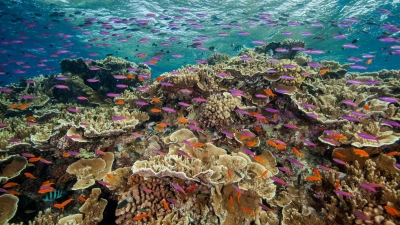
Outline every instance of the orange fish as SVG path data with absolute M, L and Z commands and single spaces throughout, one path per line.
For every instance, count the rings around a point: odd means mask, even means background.
M 230 177 L 230 182 L 232 182 L 232 174 L 230 170 L 228 169 L 227 171 L 229 179 Z
M 21 105 L 19 104 L 13 104 L 8 107 L 10 109 L 14 109 L 19 107 Z
M 316 176 L 310 176 L 306 178 L 306 181 L 318 181 L 322 179 Z
M 340 186 L 340 179 L 338 179 L 335 186 L 335 190 L 339 190 Z
M 387 205 L 385 206 L 384 207 L 389 214 L 393 216 L 398 216 L 400 215 L 399 211 L 395 208 L 391 206 Z
M 31 121 L 35 121 L 37 119 L 33 116 L 31 115 L 27 117 L 27 120 Z
M 229 199 L 230 209 L 233 210 L 234 208 L 234 204 L 233 197 L 230 195 Z
M 161 101 L 161 100 L 155 97 L 151 98 L 152 101 L 156 103 L 162 102 Z
M 277 146 L 277 145 L 274 141 L 268 140 L 267 143 L 269 145 L 276 148 Z
M 372 63 L 372 59 L 370 59 L 366 61 L 367 66 L 368 65 Z
M 278 116 L 276 113 L 274 114 L 273 115 L 273 119 L 276 120 Z
M 340 158 L 346 158 L 346 156 L 341 153 L 337 152 L 333 152 L 333 155 Z
M 315 175 L 319 178 L 323 178 L 322 177 L 317 168 L 314 168 L 313 171 Z
M 14 190 L 9 190 L 8 193 L 14 195 L 19 195 L 22 193 Z
M 369 157 L 369 155 L 366 151 L 359 149 L 355 149 L 353 150 L 355 154 L 359 155 L 361 157 Z
M 255 212 L 243 206 L 242 205 L 242 210 L 247 213 L 253 215 L 255 215 Z
M 114 178 L 112 174 L 108 174 L 106 175 L 109 179 L 114 180 Z
M 81 202 L 86 202 L 86 199 L 84 197 L 80 196 L 78 196 L 78 200 L 83 201 Z
M 49 187 L 53 184 L 55 183 L 53 182 L 52 182 L 48 180 L 48 181 L 43 182 L 42 185 L 43 186 L 48 186 Z
M 124 100 L 120 99 L 118 99 L 115 103 L 115 104 L 120 105 L 121 105 L 125 104 Z
M 327 68 L 320 70 L 319 75 L 325 75 L 328 71 L 329 73 L 329 69 Z
M 151 63 L 154 64 L 158 63 L 157 62 L 157 60 L 154 60 L 152 59 L 148 61 Z
M 189 122 L 186 118 L 180 117 L 176 120 L 178 120 L 178 122 L 183 123 L 189 123 Z
M 40 194 L 45 194 L 51 192 L 55 191 L 54 190 L 48 189 L 41 189 L 37 192 Z
M 23 110 L 27 108 L 28 106 L 29 108 L 30 103 L 26 103 L 21 105 L 18 107 L 20 110 Z
M 274 97 L 276 95 L 269 89 L 264 89 L 264 92 L 271 97 Z
M 294 153 L 299 156 L 302 157 L 303 157 L 303 154 L 296 148 L 294 147 L 292 148 Z
M 247 142 L 246 145 L 246 146 L 250 147 L 254 147 L 257 143 L 256 141 L 249 141 L 251 142 Z
M 197 184 L 193 184 L 193 185 L 187 188 L 186 187 L 186 191 L 191 192 L 195 190 L 197 186 L 195 185 Z
M 205 144 L 201 142 L 196 142 L 198 143 L 194 143 L 193 146 L 196 147 L 204 147 L 205 145 Z
M 370 108 L 368 104 L 366 104 L 362 107 L 366 110 L 370 110 Z
M 72 155 L 66 152 L 65 152 L 61 155 L 66 158 L 71 156 Z
M 265 163 L 267 161 L 265 159 L 259 156 L 254 156 L 254 158 L 253 159 L 257 162 L 261 163 Z
M 168 211 L 169 214 L 171 211 L 168 204 L 165 199 L 162 200 L 164 208 Z
M 237 197 L 238 203 L 240 203 L 240 200 L 241 194 L 242 193 L 238 192 Z
M 268 174 L 268 170 L 266 170 L 260 175 L 259 179 L 260 179 Z
M 134 221 L 137 221 L 142 219 L 146 217 L 151 217 L 151 214 L 141 214 L 139 215 L 135 217 L 134 216 Z
M 4 183 L 3 188 L 8 188 L 16 186 L 20 185 L 19 184 L 15 182 L 9 182 L 5 184 Z
M 393 156 L 400 155 L 400 152 L 398 151 L 394 151 L 389 153 L 385 154 L 388 156 Z
M 141 76 L 138 77 L 139 81 L 142 81 L 142 83 L 145 79 Z
M 42 157 L 34 157 L 36 158 L 31 158 L 27 161 L 32 162 L 36 162 L 42 159 L 40 158 Z
M 63 202 L 59 204 L 54 204 L 54 207 L 60 209 L 62 209 L 63 212 L 64 208 L 64 207 L 72 201 L 75 199 L 71 198 L 67 200 L 66 200 Z
M 254 126 L 254 128 L 257 133 L 261 133 L 262 132 L 262 128 L 258 126 Z
M 160 113 L 161 111 L 161 110 L 156 108 L 152 108 L 150 111 L 154 113 Z
M 161 76 L 159 77 L 158 78 L 157 76 L 156 81 L 162 81 L 163 79 L 163 77 Z
M 36 178 L 33 174 L 26 172 L 23 174 L 28 178 L 36 179 Z
M 286 149 L 286 145 L 283 145 L 279 144 L 275 146 L 277 147 L 276 148 L 280 150 Z
M 128 74 L 127 77 L 129 79 L 135 79 L 135 76 L 131 74 Z
M 336 140 L 345 140 L 348 138 L 346 136 L 339 134 L 335 134 L 334 136 L 333 134 L 333 139 Z

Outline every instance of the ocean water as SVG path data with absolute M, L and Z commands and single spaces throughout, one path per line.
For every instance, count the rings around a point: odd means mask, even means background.
M 69 1 L 38 1 L 2 1 L 0 7 L 1 15 L 0 72 L 0 81 L 5 84 L 18 81 L 20 76 L 28 78 L 42 74 L 46 75 L 60 72 L 59 62 L 64 58 L 74 58 L 79 57 L 95 59 L 103 59 L 108 54 L 129 59 L 137 63 L 144 62 L 157 52 L 168 52 L 156 65 L 152 66 L 152 76 L 156 77 L 165 72 L 176 69 L 186 64 L 196 64 L 195 59 L 205 59 L 214 52 L 207 50 L 200 50 L 189 46 L 197 39 L 202 41 L 201 45 L 221 53 L 236 55 L 234 47 L 240 45 L 251 48 L 255 46 L 251 41 L 260 40 L 265 42 L 278 41 L 288 38 L 304 40 L 309 48 L 325 50 L 325 54 L 314 56 L 315 61 L 324 60 L 333 60 L 343 63 L 350 62 L 346 59 L 351 56 L 360 58 L 365 53 L 376 55 L 372 63 L 365 71 L 377 71 L 381 69 L 398 69 L 399 56 L 391 55 L 391 47 L 400 41 L 388 42 L 378 41 L 379 37 L 398 37 L 399 5 L 398 1 L 278 1 L 225 1 L 216 5 L 214 1 Z M 350 43 L 355 40 L 359 49 L 343 49 L 342 44 Z M 336 39 L 331 36 L 340 33 L 344 34 L 346 39 Z M 148 25 L 138 25 L 137 20 L 148 20 Z M 148 58 L 138 58 L 135 53 L 146 53 Z M 183 54 L 183 58 L 172 58 L 171 54 Z M 300 32 L 310 32 L 313 36 L 302 36 Z M 137 43 L 144 38 L 150 38 L 147 43 Z M 217 33 L 227 33 L 229 37 L 220 37 Z M 250 34 L 245 36 L 238 35 L 242 31 L 246 31 Z M 178 37 L 180 41 L 170 41 L 170 37 Z M 355 18 L 360 22 L 349 22 L 349 18 Z M 160 46 L 164 42 L 170 42 L 171 46 Z M 285 31 L 293 32 L 293 35 L 283 35 Z M 199 39 L 199 35 L 206 35 L 207 38 Z M 394 27 L 382 27 L 392 23 Z M 323 26 L 312 26 L 314 22 Z M 271 27 L 264 24 L 278 24 Z M 291 22 L 299 22 L 290 26 Z M 92 57 L 90 53 L 98 53 Z
M 399 174 L 400 170 L 399 144 L 400 136 L 400 0 L 361 0 L 257 1 L 251 0 L 203 1 L 153 0 L 143 1 L 119 0 L 0 0 L 0 224 L 26 224 L 39 218 L 47 209 L 49 224 L 59 224 L 60 219 L 80 213 L 84 216 L 73 223 L 81 225 L 176 224 L 194 225 L 203 224 L 243 225 L 252 224 L 316 224 L 320 225 L 379 224 L 389 225 L 400 224 Z M 252 49 L 272 42 L 281 43 L 288 38 L 303 41 L 306 47 L 292 51 L 312 55 L 312 61 L 299 65 L 290 54 L 277 53 L 285 50 L 272 45 L 266 53 L 255 53 Z M 230 57 L 216 65 L 208 65 L 206 59 L 219 52 Z M 65 74 L 61 73 L 60 62 L 65 59 L 72 61 L 82 57 L 85 63 L 64 66 Z M 132 68 L 109 56 L 120 57 L 139 66 Z M 109 58 L 112 66 L 102 66 L 95 61 Z

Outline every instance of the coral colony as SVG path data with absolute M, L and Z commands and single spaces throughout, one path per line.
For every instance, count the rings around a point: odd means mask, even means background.
M 255 48 L 238 48 L 239 55 L 231 56 L 215 52 L 207 58 L 151 79 L 152 67 L 163 56 L 156 56 L 146 63 L 137 64 L 119 57 L 109 56 L 100 60 L 85 59 L 77 57 L 60 61 L 61 73 L 25 79 L 0 87 L 0 224 L 82 224 L 86 225 L 105 224 L 133 225 L 138 224 L 216 224 L 232 225 L 267 224 L 272 225 L 307 224 L 330 225 L 357 224 L 374 224 L 391 225 L 400 224 L 400 165 L 397 160 L 400 155 L 400 120 L 399 91 L 400 83 L 398 70 L 384 70 L 360 73 L 375 56 L 366 54 L 367 63 L 360 63 L 358 58 L 351 58 L 358 63 L 343 64 L 333 61 L 314 61 L 312 56 L 325 51 L 306 47 L 305 41 L 286 38 L 279 42 L 254 41 Z M 342 48 L 359 48 L 354 44 L 343 44 Z M 345 39 L 344 34 L 337 34 L 332 38 Z M 145 53 L 136 53 L 138 58 L 148 57 Z M 171 56 L 178 59 L 184 56 L 176 53 Z M 247 36 L 249 32 L 242 31 L 238 35 Z M 143 38 L 139 43 L 147 43 L 149 39 Z M 200 42 L 195 48 L 204 48 Z M 178 36 L 170 41 L 179 41 Z

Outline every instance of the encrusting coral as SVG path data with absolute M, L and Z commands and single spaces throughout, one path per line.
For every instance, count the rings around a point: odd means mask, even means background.
M 17 211 L 18 206 L 19 198 L 13 195 L 9 194 L 5 194 L 0 196 L 0 224 L 7 224 L 7 223 L 10 219 L 14 217 L 14 216 Z

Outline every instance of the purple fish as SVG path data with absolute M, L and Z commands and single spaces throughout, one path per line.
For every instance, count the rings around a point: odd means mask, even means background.
M 81 152 L 71 151 L 66 152 L 72 156 L 76 156 L 81 154 Z
M 80 100 L 88 100 L 88 98 L 83 96 L 78 96 L 77 99 Z
M 244 194 L 244 191 L 239 188 L 238 186 L 234 185 L 231 186 L 239 193 L 242 194 Z
M 278 110 L 271 108 L 266 108 L 264 109 L 268 112 L 275 113 L 279 113 L 279 110 Z
M 305 139 L 304 144 L 305 144 L 311 147 L 315 147 L 317 145 L 311 142 L 306 140 Z
M 269 208 L 261 203 L 258 203 L 258 207 L 259 206 L 266 211 L 271 211 L 273 210 Z
M 400 127 L 400 124 L 394 121 L 387 120 L 383 120 L 382 123 L 397 127 Z
M 336 194 L 341 195 L 347 197 L 349 197 L 354 199 L 357 198 L 353 195 L 347 192 L 346 192 L 339 190 L 333 190 Z
M 305 165 L 300 162 L 292 158 L 288 157 L 285 159 L 292 163 L 302 167 Z
M 308 62 L 307 65 L 311 67 L 322 67 L 322 64 L 321 64 L 314 62 Z
M 172 113 L 176 113 L 176 110 L 173 109 L 168 107 L 162 107 L 162 111 L 163 110 L 166 112 Z
M 278 93 L 285 94 L 291 92 L 289 90 L 281 89 L 276 89 L 275 91 Z
M 140 106 L 145 106 L 150 104 L 147 102 L 141 101 L 137 101 L 134 103 Z
M 268 98 L 268 96 L 261 94 L 256 94 L 255 97 L 260 98 Z
M 333 158 L 334 161 L 342 165 L 347 165 L 347 163 L 339 159 L 335 158 Z
M 91 78 L 87 79 L 87 82 L 92 83 L 100 82 L 99 81 L 99 79 L 96 79 Z
M 313 113 L 307 113 L 306 115 L 312 118 L 317 119 L 321 117 Z
M 114 75 L 114 78 L 118 80 L 121 79 L 127 79 L 127 76 L 121 75 Z
M 373 223 L 370 219 L 361 212 L 357 210 L 355 212 L 354 210 L 354 215 L 358 217 L 363 220 L 370 222 L 368 223 Z
M 255 153 L 250 150 L 246 148 L 242 148 L 242 151 L 247 154 L 253 157 L 257 156 L 256 155 Z
M 186 195 L 186 193 L 183 188 L 178 185 L 179 184 L 172 183 L 172 186 L 177 190 L 185 195 Z
M 189 125 L 188 128 L 192 130 L 199 131 L 201 130 L 201 128 L 191 125 Z
M 174 84 L 167 82 L 161 82 L 159 83 L 163 86 L 167 86 L 170 87 L 174 86 Z
M 367 68 L 367 67 L 359 65 L 354 65 L 356 64 L 352 65 L 351 64 L 350 68 L 355 69 L 359 69 L 366 70 Z
M 393 103 L 397 103 L 398 101 L 398 99 L 391 97 L 382 97 L 378 98 L 378 99 L 385 102 Z
M 55 85 L 55 88 L 60 89 L 69 89 L 69 87 L 65 85 Z
M 377 193 L 377 191 L 372 187 L 364 183 L 361 183 L 360 186 L 366 189 L 375 193 Z
M 281 79 L 290 80 L 294 80 L 295 78 L 291 76 L 287 75 L 281 75 L 280 77 Z
M 220 132 L 222 133 L 229 137 L 233 138 L 234 136 L 232 133 L 224 130 Z
M 349 121 L 353 121 L 360 122 L 360 120 L 358 118 L 349 116 L 342 116 L 342 118 Z
M 181 205 L 175 200 L 170 198 L 166 198 L 166 199 L 169 203 L 179 206 Z
M 357 135 L 360 137 L 364 139 L 377 141 L 379 144 L 379 139 L 372 135 L 367 134 L 363 133 L 358 133 Z
M 285 127 L 292 129 L 298 129 L 299 127 L 295 125 L 291 124 L 284 124 Z
M 288 169 L 289 168 L 283 167 L 278 167 L 279 171 L 280 169 L 281 171 L 286 173 L 290 175 L 293 175 L 293 172 Z
M 345 48 L 358 49 L 358 46 L 357 46 L 353 44 L 343 44 L 342 47 Z
M 302 103 L 299 105 L 305 108 L 316 108 L 316 106 L 315 105 L 304 103 Z
M 107 93 L 107 96 L 110 97 L 119 97 L 120 95 L 121 94 L 111 93 Z
M 275 182 L 282 184 L 286 186 L 290 185 L 289 184 L 283 180 L 274 176 L 272 176 L 269 178 Z
M 298 67 L 296 65 L 288 64 L 283 64 L 283 67 L 287 69 L 294 69 Z
M 8 191 L 6 189 L 0 188 L 0 193 L 8 193 Z
M 123 116 L 116 116 L 118 117 L 113 117 L 112 120 L 114 121 L 118 121 L 123 120 L 127 117 Z
M 187 107 L 192 106 L 190 104 L 183 102 L 178 102 L 178 104 L 182 106 Z
M 80 113 L 81 111 L 81 110 L 69 107 L 70 108 L 67 108 L 68 111 L 72 113 Z
M 245 131 L 241 131 L 240 133 L 245 136 L 252 138 L 255 138 L 257 136 L 255 134 Z
M 117 84 L 116 87 L 119 88 L 128 88 L 128 85 L 122 84 Z
M 192 145 L 194 144 L 186 140 L 184 140 L 183 143 L 189 146 L 194 148 L 196 146 Z
M 322 170 L 327 171 L 331 171 L 332 169 L 321 165 L 317 166 Z
M 359 85 L 364 84 L 364 82 L 356 80 L 347 80 L 346 82 L 351 84 L 355 84 Z
M 177 153 L 187 158 L 191 159 L 191 156 L 187 153 L 181 150 L 177 150 Z
M 358 103 L 357 105 L 355 102 L 348 100 L 343 100 L 342 103 L 344 103 L 344 104 L 356 107 L 358 107 Z
M 206 99 L 197 97 L 198 98 L 193 98 L 193 100 L 199 103 L 206 102 L 208 101 Z
M 250 113 L 244 110 L 238 109 L 235 111 L 240 114 L 247 115 L 251 114 Z

